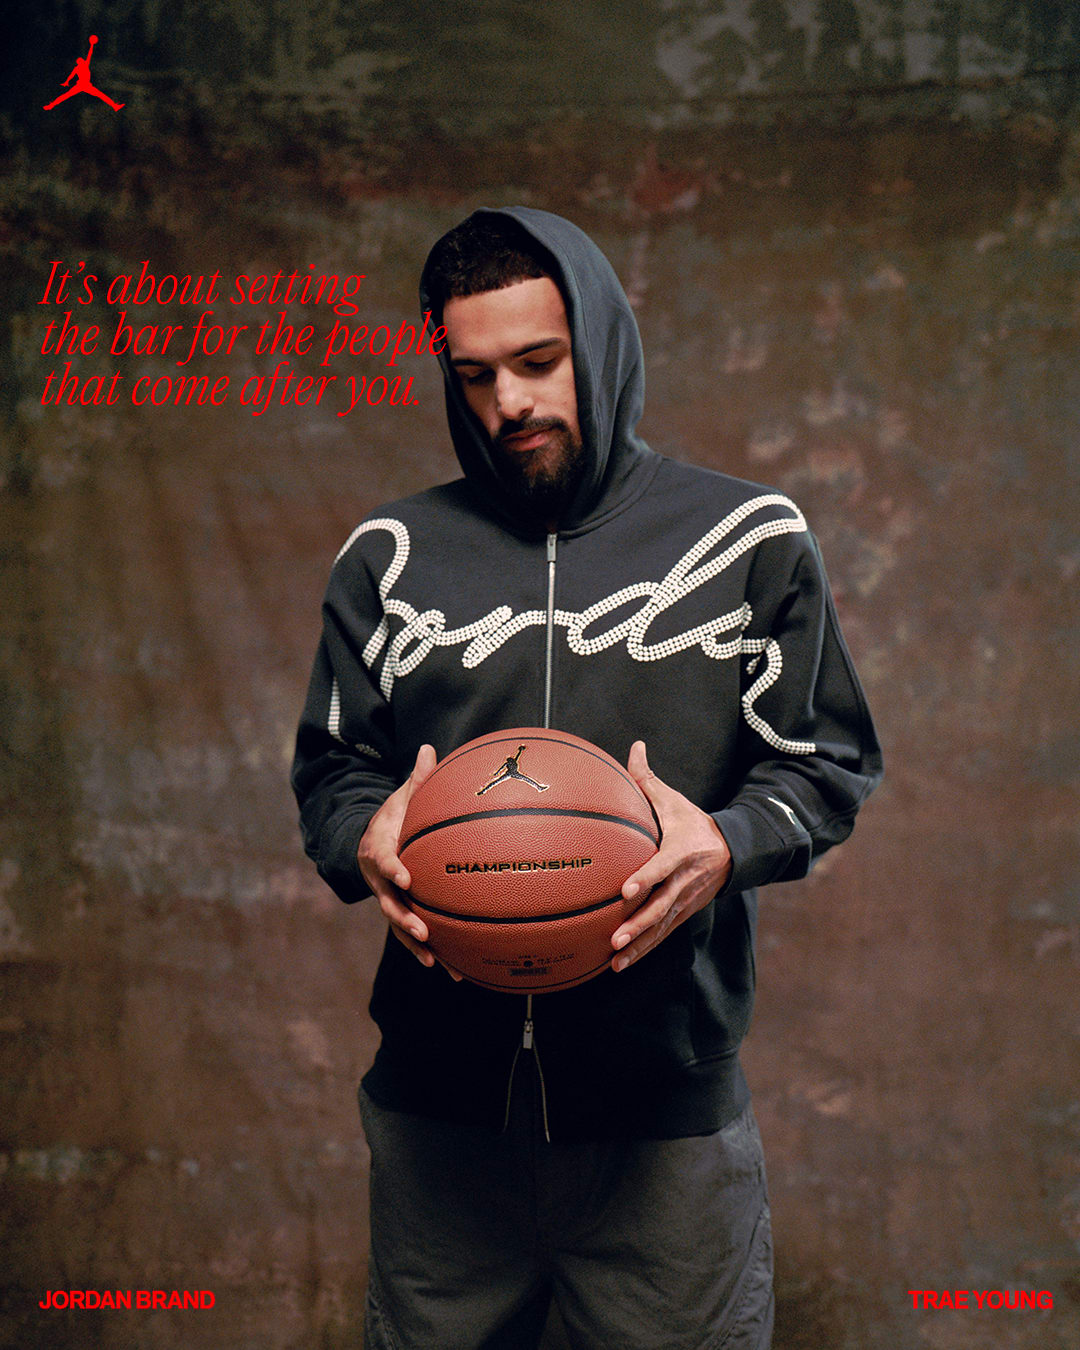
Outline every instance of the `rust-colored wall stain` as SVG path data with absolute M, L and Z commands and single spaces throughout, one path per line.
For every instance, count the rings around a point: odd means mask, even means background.
M 648 361 L 645 435 L 656 448 L 790 491 L 820 536 L 838 607 L 884 740 L 888 776 L 848 842 L 803 882 L 763 893 L 758 1008 L 745 1056 L 768 1154 L 778 1254 L 778 1349 L 1062 1350 L 1080 1343 L 1080 911 L 1077 906 L 1077 410 L 1080 406 L 1080 141 L 1074 93 L 1078 22 L 1053 6 L 939 4 L 933 25 L 916 28 L 914 6 L 861 3 L 628 7 L 621 35 L 558 4 L 515 34 L 503 5 L 432 28 L 431 6 L 404 5 L 396 27 L 364 5 L 323 25 L 301 5 L 274 37 L 252 6 L 206 10 L 230 30 L 201 48 L 146 3 L 138 26 L 103 37 L 95 68 L 123 112 L 72 99 L 40 126 L 17 104 L 0 202 L 5 296 L 0 512 L 0 1342 L 25 1347 L 336 1347 L 356 1344 L 366 1271 L 366 1162 L 353 1091 L 376 1043 L 365 1007 L 384 932 L 374 909 L 339 905 L 302 856 L 286 776 L 330 561 L 365 510 L 455 474 L 434 361 L 409 363 L 420 407 L 243 409 L 41 408 L 40 295 L 52 258 L 83 259 L 102 273 L 136 269 L 144 257 L 175 273 L 334 267 L 368 273 L 364 301 L 380 323 L 413 321 L 418 269 L 433 238 L 475 206 L 523 201 L 570 215 L 606 249 L 636 306 Z M 48 1288 L 212 1288 L 211 1312 L 45 1314 L 35 1306 Z M 1052 1312 L 915 1312 L 909 1288 L 1051 1289 Z M 32 21 L 34 77 L 52 91 L 84 38 L 45 9 Z M 245 356 L 205 370 L 269 374 L 277 358 Z M 169 373 L 169 359 L 144 357 L 137 372 Z M 253 65 L 277 78 L 273 89 L 248 83 Z M 180 320 L 149 305 L 145 322 Z

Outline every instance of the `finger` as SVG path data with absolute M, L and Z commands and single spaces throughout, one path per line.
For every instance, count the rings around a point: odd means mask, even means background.
M 425 944 L 429 937 L 429 931 L 420 917 L 398 897 L 390 892 L 384 896 L 379 896 L 380 907 L 393 928 L 409 935 L 419 944 Z
M 358 853 L 358 864 L 362 875 L 373 893 L 381 902 L 384 897 L 400 899 L 399 892 L 406 892 L 412 883 L 408 870 L 398 857 L 395 850 L 389 844 L 372 841 Z
M 409 780 L 409 797 L 430 776 L 437 764 L 437 756 L 433 746 L 425 742 L 419 749 Z
M 649 778 L 655 778 L 648 765 L 645 741 L 637 740 L 632 745 L 628 756 L 627 765 L 628 771 L 648 797 L 646 783 Z M 620 889 L 624 899 L 632 900 L 648 887 L 655 885 L 658 881 L 663 879 L 663 873 L 650 879 L 642 873 L 643 868 L 629 876 Z
M 432 952 L 425 946 L 417 942 L 404 930 L 392 924 L 390 931 L 425 967 L 430 968 L 435 964 L 435 958 Z
M 613 969 L 617 974 L 636 962 L 656 946 L 660 941 L 662 935 L 651 929 L 636 942 L 614 957 L 611 964 Z
M 406 922 L 405 927 L 391 919 L 390 930 L 399 941 L 427 968 L 431 968 L 437 963 L 441 965 L 455 982 L 461 982 L 464 977 L 461 972 L 439 957 L 426 945 L 427 929 L 410 910 L 405 912 L 415 923 Z M 418 937 L 419 931 L 424 933 L 424 940 Z
M 407 892 L 411 885 L 411 876 L 407 868 L 394 851 L 387 847 L 374 850 L 360 865 L 372 890 L 381 900 L 384 894 L 394 895 L 394 891 L 386 888 L 392 886 L 396 891 Z M 368 863 L 371 874 L 364 867 L 364 862 Z
M 382 873 L 387 877 L 402 891 L 407 891 L 411 885 L 411 877 L 406 867 L 397 854 L 401 827 L 412 794 L 430 775 L 437 763 L 436 753 L 432 745 L 426 743 L 420 747 L 411 775 L 392 796 L 393 808 L 390 827 L 394 841 L 392 849 L 388 844 L 375 850 L 372 855 L 372 860 Z
M 623 898 L 629 901 L 640 895 L 644 899 L 652 889 L 661 884 L 672 873 L 673 861 L 661 848 L 624 882 L 621 891 Z
M 627 764 L 628 771 L 651 804 L 662 825 L 661 810 L 673 790 L 659 778 L 649 765 L 645 742 L 638 740 L 632 745 Z
M 677 888 L 673 885 L 665 885 L 657 888 L 652 894 L 612 935 L 612 944 L 615 950 L 622 950 L 647 930 L 660 922 L 671 907 L 677 895 Z
M 687 915 L 687 906 L 682 900 L 671 904 L 650 924 L 644 927 L 632 942 L 626 946 L 613 958 L 612 967 L 617 972 L 624 970 L 658 945 Z
M 664 824 L 664 809 L 682 797 L 658 776 L 648 764 L 645 742 L 637 741 L 632 745 L 627 764 L 628 770 L 654 808 L 663 828 Z
M 646 746 L 643 740 L 637 740 L 632 745 L 628 756 L 627 765 L 628 771 L 633 778 L 640 783 L 641 778 L 650 772 L 647 760 Z

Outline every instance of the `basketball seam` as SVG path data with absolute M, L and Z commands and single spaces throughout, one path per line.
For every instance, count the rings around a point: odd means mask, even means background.
M 548 914 L 519 916 L 470 914 L 445 910 L 410 896 L 411 903 L 429 913 L 464 923 L 502 924 L 519 924 L 530 923 L 547 925 L 593 913 L 614 904 L 621 898 L 621 893 L 598 902 L 570 911 L 565 910 L 555 911 Z
M 615 761 L 610 757 L 569 740 L 563 739 L 558 735 L 537 735 L 529 732 L 527 740 L 548 742 L 564 746 L 588 755 L 598 760 L 621 777 L 640 794 L 644 796 L 635 780 Z M 475 753 L 485 750 L 490 746 L 515 742 L 527 729 L 521 729 L 517 735 L 511 734 L 494 737 L 480 745 L 472 746 L 466 745 L 451 753 L 437 765 L 430 777 L 433 778 L 439 771 L 448 766 L 464 753 Z
M 526 985 L 518 984 L 501 984 L 489 979 L 474 978 L 474 982 L 497 992 L 514 992 L 542 994 L 559 991 L 585 982 L 598 974 L 610 964 L 606 957 L 602 963 L 581 975 L 553 984 L 530 989 Z
M 480 820 L 517 816 L 548 817 L 570 817 L 595 820 L 627 827 L 639 832 L 657 847 L 660 841 L 646 826 L 622 816 L 573 808 L 534 807 L 497 808 L 450 817 L 432 823 L 416 831 L 406 840 L 398 845 L 399 857 L 410 846 L 422 837 L 445 828 Z

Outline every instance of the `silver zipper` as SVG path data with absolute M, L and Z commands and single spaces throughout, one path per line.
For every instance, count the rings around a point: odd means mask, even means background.
M 557 534 L 552 532 L 547 535 L 546 551 L 548 576 L 546 622 L 544 703 L 543 727 L 549 729 L 551 711 L 554 605 L 556 570 Z M 520 1054 L 523 1049 L 532 1053 L 540 1085 L 542 1114 L 545 1138 L 550 1143 L 550 1137 L 546 1098 L 546 1088 L 538 1052 L 535 1045 L 532 1006 L 533 994 L 526 995 L 526 1008 L 521 1042 L 516 1048 L 510 1071 L 504 1120 L 504 1130 L 508 1128 L 514 1076 Z
M 544 728 L 550 728 L 552 681 L 555 579 L 556 577 L 556 553 L 557 535 L 553 532 L 547 535 L 547 557 L 548 579 L 546 623 L 545 680 L 544 693 L 544 713 L 543 724 Z
M 547 536 L 547 556 L 548 578 L 546 625 L 544 727 L 550 728 L 552 684 L 555 584 L 556 578 L 557 534 L 551 531 Z M 545 1139 L 550 1143 L 546 1096 L 546 1088 L 539 1056 L 534 1043 L 534 1025 L 532 1017 L 532 993 L 527 998 L 525 1023 L 523 1030 L 523 1047 L 532 1051 L 540 1084 L 542 1113 Z

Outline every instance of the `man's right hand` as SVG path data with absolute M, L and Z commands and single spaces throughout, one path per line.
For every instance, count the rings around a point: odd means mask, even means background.
M 438 959 L 427 945 L 428 931 L 420 917 L 408 906 L 406 896 L 412 878 L 396 853 L 401 826 L 411 795 L 430 775 L 436 764 L 436 752 L 430 744 L 421 745 L 411 776 L 387 799 L 371 819 L 358 847 L 358 862 L 362 874 L 389 922 L 391 931 L 424 966 L 432 967 Z M 459 972 L 441 962 L 455 981 L 463 978 Z

